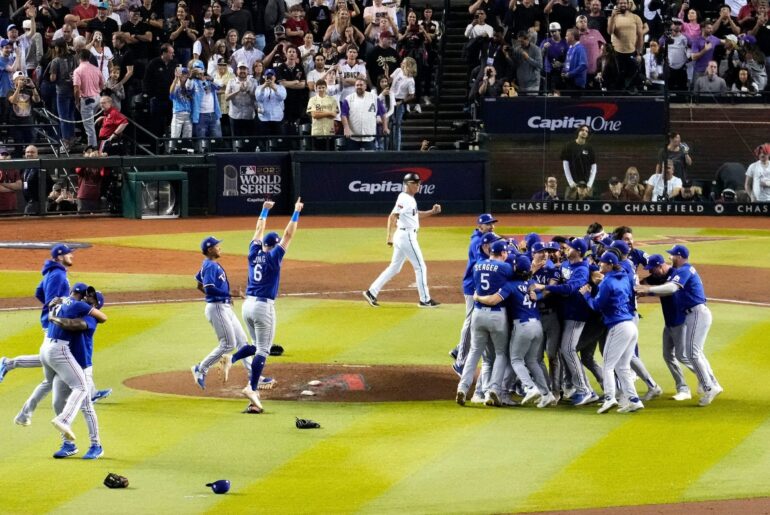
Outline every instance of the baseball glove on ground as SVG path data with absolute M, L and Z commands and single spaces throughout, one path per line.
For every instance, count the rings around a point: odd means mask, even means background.
M 302 419 L 296 418 L 295 426 L 299 429 L 304 429 L 319 428 L 322 426 L 316 422 L 309 419 Z
M 281 356 L 284 352 L 284 348 L 280 345 L 272 345 L 269 352 L 271 356 Z
M 128 487 L 129 483 L 127 478 L 114 473 L 108 473 L 103 482 L 106 487 L 113 489 L 120 488 L 124 488 Z
M 263 409 L 260 408 L 250 403 L 246 409 L 242 411 L 242 413 L 247 414 L 259 414 L 263 413 Z

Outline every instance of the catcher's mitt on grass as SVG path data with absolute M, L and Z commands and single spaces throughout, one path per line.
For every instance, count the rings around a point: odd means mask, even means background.
M 242 411 L 242 413 L 247 414 L 259 414 L 263 413 L 263 409 L 260 408 L 252 404 L 249 404 L 246 409 Z
M 308 419 L 304 419 L 296 418 L 295 424 L 298 429 L 302 429 L 321 428 L 320 424 L 312 420 Z
M 128 487 L 129 483 L 127 478 L 114 473 L 108 473 L 103 482 L 106 487 L 113 489 L 120 488 L 124 488 Z

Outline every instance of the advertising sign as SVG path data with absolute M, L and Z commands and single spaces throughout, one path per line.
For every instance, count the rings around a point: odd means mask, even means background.
M 286 153 L 234 153 L 216 155 L 217 173 L 217 213 L 221 215 L 246 215 L 258 212 L 264 200 L 276 201 L 276 209 L 283 211 L 290 210 L 291 206 L 287 207 L 289 200 L 289 159 Z

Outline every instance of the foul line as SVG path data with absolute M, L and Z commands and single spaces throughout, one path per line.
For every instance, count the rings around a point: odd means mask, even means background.
M 128 301 L 110 302 L 107 306 L 122 306 L 152 304 L 179 303 L 190 302 L 203 302 L 205 299 L 198 299 L 185 298 L 181 299 L 169 299 Z M 361 293 L 364 290 L 347 290 L 345 291 L 305 292 L 281 294 L 279 297 L 304 297 L 330 295 L 348 295 Z M 770 303 L 719 298 L 707 298 L 708 301 L 719 303 L 723 303 L 764 307 L 770 307 Z M 40 310 L 40 305 L 34 306 L 26 306 L 10 308 L 0 308 L 0 312 L 31 310 Z M 399 292 L 415 290 L 414 286 L 409 288 L 389 289 L 381 290 L 384 292 Z M 455 288 L 448 286 L 432 286 L 431 289 L 435 290 Z

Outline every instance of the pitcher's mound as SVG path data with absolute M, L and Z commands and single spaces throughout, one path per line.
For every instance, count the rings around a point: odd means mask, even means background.
M 453 400 L 459 379 L 449 366 L 412 366 L 366 365 L 270 363 L 265 370 L 264 375 L 275 378 L 276 384 L 271 390 L 260 390 L 260 398 L 268 400 L 298 400 L 340 402 L 367 402 Z M 145 375 L 127 379 L 124 384 L 131 388 L 161 393 L 207 397 L 242 398 L 241 390 L 247 383 L 246 369 L 237 363 L 231 370 L 228 383 L 224 384 L 218 368 L 210 368 L 206 381 L 206 390 L 201 390 L 194 381 L 190 371 L 177 371 Z M 309 383 L 316 381 L 321 382 L 313 387 Z M 302 395 L 309 390 L 315 395 Z

